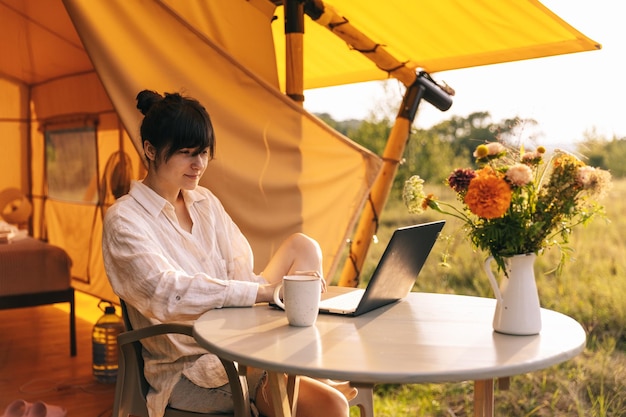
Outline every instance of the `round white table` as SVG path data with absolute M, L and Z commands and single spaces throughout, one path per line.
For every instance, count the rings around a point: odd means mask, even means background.
M 289 326 L 284 312 L 265 305 L 259 305 L 252 308 L 228 308 L 209 311 L 197 320 L 194 326 L 194 335 L 199 344 L 226 359 L 271 371 L 277 394 L 284 400 L 286 392 L 276 375 L 283 373 L 351 381 L 356 384 L 370 386 L 379 383 L 437 383 L 475 380 L 475 416 L 493 415 L 493 379 L 525 373 L 549 367 L 574 357 L 585 348 L 586 335 L 579 323 L 568 316 L 542 308 L 542 332 L 532 336 L 513 336 L 496 333 L 491 326 L 496 301 L 492 299 L 446 294 L 411 293 L 406 299 L 358 317 L 319 315 L 315 326 L 303 328 Z

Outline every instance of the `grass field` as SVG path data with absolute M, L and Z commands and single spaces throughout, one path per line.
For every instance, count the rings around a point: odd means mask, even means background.
M 553 272 L 560 256 L 558 249 L 552 249 L 538 258 L 534 268 L 542 307 L 559 311 L 576 319 L 587 330 L 588 340 L 585 352 L 572 360 L 539 372 L 512 377 L 509 390 L 495 390 L 496 416 L 561 416 L 616 417 L 626 416 L 626 180 L 616 180 L 609 197 L 605 200 L 607 219 L 596 218 L 590 225 L 574 229 L 568 250 L 570 257 L 559 276 Z M 492 291 L 482 267 L 485 254 L 474 251 L 464 237 L 460 222 L 431 211 L 418 215 L 409 215 L 400 201 L 400 195 L 392 194 L 385 210 L 381 215 L 378 233 L 379 243 L 371 246 L 364 268 L 363 276 L 368 276 L 379 258 L 394 228 L 444 218 L 448 220 L 442 236 L 435 246 L 414 289 L 416 291 L 460 294 L 493 297 Z M 375 388 L 375 416 L 471 416 L 473 412 L 472 404 L 473 386 L 469 383 L 408 385 L 380 385 Z M 439 197 L 452 202 L 454 197 L 443 189 L 431 188 Z

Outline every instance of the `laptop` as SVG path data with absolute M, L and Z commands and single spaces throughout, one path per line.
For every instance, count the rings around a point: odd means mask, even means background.
M 410 292 L 444 225 L 446 220 L 433 222 L 400 228 L 395 230 L 368 284 L 365 289 L 330 286 L 327 292 L 323 293 L 320 303 L 320 313 L 335 314 L 350 316 L 358 316 L 405 298 Z

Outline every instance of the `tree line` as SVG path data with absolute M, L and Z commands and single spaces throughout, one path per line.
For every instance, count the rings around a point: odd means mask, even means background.
M 528 150 L 534 150 L 538 146 L 544 146 L 551 152 L 550 146 L 542 143 L 540 127 L 535 120 L 516 117 L 493 122 L 489 112 L 473 112 L 466 117 L 454 116 L 427 129 L 412 127 L 403 158 L 394 182 L 394 190 L 401 190 L 405 180 L 415 173 L 428 182 L 443 182 L 455 168 L 475 166 L 472 154 L 478 144 L 499 140 L 512 146 L 523 146 Z M 583 141 L 566 144 L 567 150 L 573 153 L 589 165 L 609 170 L 614 178 L 626 177 L 626 138 L 602 138 L 594 132 L 585 132 Z M 324 113 L 316 115 L 336 130 L 378 155 L 382 154 L 394 121 L 387 117 L 379 118 L 371 117 L 365 120 L 356 120 L 336 121 L 328 114 Z

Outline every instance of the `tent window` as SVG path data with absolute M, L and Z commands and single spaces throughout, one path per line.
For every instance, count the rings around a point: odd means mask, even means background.
M 46 167 L 48 191 L 48 197 L 60 200 L 73 202 L 96 203 L 98 199 L 97 184 L 97 176 L 96 131 L 95 127 L 90 126 L 70 129 L 56 130 L 49 130 L 45 132 L 46 148 Z

